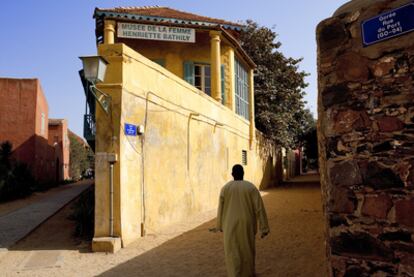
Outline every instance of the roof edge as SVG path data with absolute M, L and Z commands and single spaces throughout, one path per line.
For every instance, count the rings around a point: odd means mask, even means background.
M 239 50 L 240 52 L 240 53 L 246 61 L 253 69 L 257 68 L 257 66 L 256 64 L 242 47 L 238 41 L 230 34 L 224 29 L 222 28 L 220 28 L 224 35 L 229 41 L 231 43 L 235 46 L 236 50 Z
M 245 29 L 245 25 L 236 25 L 230 24 L 214 23 L 205 21 L 195 20 L 191 20 L 175 18 L 155 16 L 142 15 L 138 14 L 125 13 L 121 12 L 109 11 L 100 10 L 99 8 L 95 8 L 93 18 L 102 17 L 118 18 L 122 19 L 137 20 L 142 20 L 151 21 L 155 23 L 164 23 L 183 24 L 200 26 L 207 27 L 220 26 L 226 29 L 236 30 L 237 31 L 241 31 Z

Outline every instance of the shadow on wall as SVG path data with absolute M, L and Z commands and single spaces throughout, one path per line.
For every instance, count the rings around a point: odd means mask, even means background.
M 263 177 L 260 183 L 259 188 L 261 190 L 270 188 L 278 186 L 281 182 L 283 178 L 283 172 L 281 155 L 281 151 L 268 139 L 264 138 L 263 134 L 256 130 L 257 149 L 259 149 L 259 157 L 263 162 L 262 169 L 263 173 Z
M 41 136 L 33 135 L 23 143 L 19 146 L 13 149 L 12 154 L 12 158 L 17 161 L 27 164 L 31 170 L 34 177 L 36 181 L 43 182 L 58 182 L 63 174 L 63 169 L 60 164 L 57 164 L 57 154 L 54 147 L 48 144 L 48 140 Z

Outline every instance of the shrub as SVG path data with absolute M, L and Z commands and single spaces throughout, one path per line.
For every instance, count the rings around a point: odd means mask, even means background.
M 69 219 L 74 220 L 76 223 L 75 236 L 85 238 L 83 239 L 92 240 L 94 232 L 94 209 L 95 205 L 94 200 L 95 200 L 94 195 L 94 188 L 93 186 L 83 193 L 75 203 L 74 206 L 73 211 Z
M 11 158 L 12 148 L 12 144 L 7 141 L 0 144 L 0 201 L 6 201 L 28 196 L 32 193 L 33 186 L 35 185 L 35 181 L 28 166 L 22 163 L 12 163 Z
M 37 182 L 33 187 L 33 191 L 39 192 L 43 192 L 55 187 L 59 184 L 54 181 L 40 181 L 42 182 Z
M 80 143 L 75 134 L 69 132 L 70 146 L 70 175 L 72 179 L 76 181 L 82 178 L 82 176 L 87 169 L 93 168 L 94 160 L 94 154 L 90 147 L 88 147 L 84 144 Z
M 11 161 L 12 146 L 10 142 L 7 141 L 0 144 L 0 180 L 6 181 L 5 180 L 6 178 L 9 173 L 11 166 Z
M 19 163 L 14 165 L 11 171 L 11 175 L 9 175 L 8 184 L 8 191 L 9 197 L 13 199 L 25 197 L 32 193 L 32 186 L 36 183 L 32 175 L 30 170 L 27 165 L 22 163 Z

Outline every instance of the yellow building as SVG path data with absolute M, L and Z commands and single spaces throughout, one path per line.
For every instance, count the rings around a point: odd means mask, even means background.
M 112 98 L 110 108 L 106 113 L 99 105 L 96 109 L 96 192 L 94 251 L 115 251 L 121 241 L 123 247 L 148 232 L 157 232 L 161 228 L 202 212 L 215 209 L 221 187 L 231 179 L 231 167 L 237 163 L 243 164 L 246 172 L 245 177 L 261 188 L 266 188 L 274 178 L 276 157 L 274 147 L 262 139 L 254 124 L 254 94 L 253 74 L 255 65 L 241 47 L 238 40 L 242 25 L 162 7 L 95 9 L 98 54 L 109 63 L 104 82 L 98 84 L 97 88 Z M 110 175 L 111 164 L 113 164 L 113 205 L 111 209 Z

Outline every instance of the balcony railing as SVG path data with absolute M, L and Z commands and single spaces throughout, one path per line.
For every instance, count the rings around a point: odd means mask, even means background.
M 88 142 L 90 141 L 94 141 L 95 139 L 96 132 L 95 115 L 91 114 L 85 114 L 84 117 L 84 137 Z

